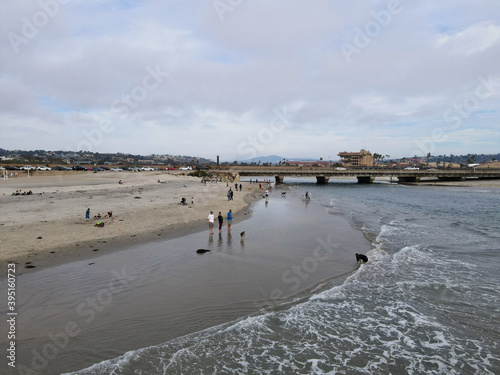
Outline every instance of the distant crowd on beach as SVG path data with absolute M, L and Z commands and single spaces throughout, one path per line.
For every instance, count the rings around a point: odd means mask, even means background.
M 93 217 L 94 220 L 105 219 L 110 219 L 111 223 L 113 220 L 113 211 L 108 211 L 107 214 L 106 214 L 103 216 L 99 213 Z M 85 216 L 85 221 L 88 222 L 90 221 L 90 209 L 89 207 L 86 211 Z

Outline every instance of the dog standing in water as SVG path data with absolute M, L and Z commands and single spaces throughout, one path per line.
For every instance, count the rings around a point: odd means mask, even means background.
M 368 261 L 368 257 L 365 255 L 356 253 L 355 255 L 356 257 L 357 264 L 360 263 L 367 263 Z

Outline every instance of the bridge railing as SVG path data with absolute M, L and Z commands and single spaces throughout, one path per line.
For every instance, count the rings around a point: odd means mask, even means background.
M 400 176 L 441 177 L 500 177 L 500 169 L 453 169 L 449 168 L 433 170 L 418 170 L 392 169 L 353 169 L 339 170 L 327 168 L 299 168 L 281 167 L 277 168 L 263 167 L 261 168 L 234 168 L 230 170 L 234 173 L 238 173 L 242 176 L 272 175 L 277 176 L 370 176 L 374 177 L 391 176 L 396 177 Z

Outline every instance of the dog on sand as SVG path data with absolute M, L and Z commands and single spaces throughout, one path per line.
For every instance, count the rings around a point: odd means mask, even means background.
M 367 263 L 368 261 L 368 257 L 365 255 L 356 253 L 355 255 L 356 257 L 357 264 L 360 263 Z

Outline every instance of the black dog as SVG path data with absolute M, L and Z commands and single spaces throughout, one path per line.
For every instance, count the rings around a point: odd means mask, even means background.
M 368 257 L 365 255 L 356 253 L 356 255 L 355 253 L 357 263 L 367 263 L 368 261 Z
M 245 231 L 241 232 L 240 235 L 241 239 L 244 239 L 245 237 Z
M 197 248 L 196 253 L 201 254 L 208 252 L 210 252 L 210 250 L 206 249 L 198 249 Z

